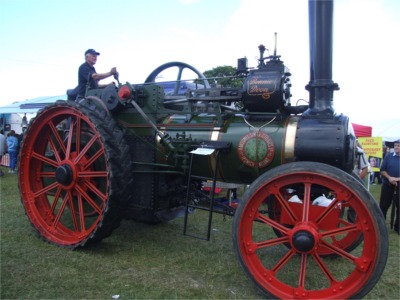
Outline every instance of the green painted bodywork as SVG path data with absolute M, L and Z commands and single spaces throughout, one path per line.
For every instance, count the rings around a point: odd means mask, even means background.
M 139 98 L 136 100 L 145 114 L 157 127 L 162 133 L 167 134 L 174 148 L 171 149 L 163 143 L 152 126 L 142 116 L 135 108 L 126 108 L 116 115 L 119 124 L 126 128 L 130 133 L 138 138 L 142 137 L 153 138 L 153 144 L 156 149 L 156 155 L 154 159 L 154 166 L 163 166 L 157 169 L 157 172 L 171 172 L 171 170 L 184 174 L 188 172 L 191 151 L 199 147 L 202 142 L 210 141 L 231 142 L 231 148 L 221 153 L 218 165 L 218 180 L 229 182 L 251 182 L 264 172 L 283 163 L 288 160 L 284 153 L 286 130 L 287 124 L 292 117 L 273 114 L 253 113 L 242 113 L 227 111 L 222 111 L 219 103 L 212 103 L 208 104 L 212 113 L 206 112 L 199 112 L 200 103 L 191 104 L 185 103 L 175 107 L 179 110 L 171 110 L 166 107 L 162 87 L 155 85 L 143 85 Z M 210 178 L 213 177 L 216 152 L 210 155 L 194 155 L 193 162 L 193 174 Z M 164 165 L 170 166 L 165 169 Z

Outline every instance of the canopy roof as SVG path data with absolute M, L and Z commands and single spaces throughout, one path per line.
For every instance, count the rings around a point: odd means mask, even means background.
M 362 137 L 371 137 L 372 135 L 372 128 L 371 126 L 367 126 L 358 124 L 352 123 L 353 128 L 356 136 L 357 138 Z
M 0 108 L 0 114 L 23 113 L 36 113 L 41 109 L 48 105 L 49 104 L 56 102 L 58 100 L 67 100 L 67 95 L 61 95 L 59 96 L 53 96 L 41 97 L 25 100 L 26 101 L 15 102 L 11 104 L 1 107 Z

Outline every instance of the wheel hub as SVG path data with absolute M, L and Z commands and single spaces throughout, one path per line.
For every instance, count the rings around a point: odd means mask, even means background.
M 55 174 L 57 182 L 63 185 L 65 185 L 67 186 L 71 184 L 73 177 L 72 169 L 69 165 L 65 164 L 61 166 L 59 166 L 56 170 L 56 174 Z
M 314 236 L 309 232 L 305 230 L 300 230 L 293 235 L 292 239 L 292 243 L 295 249 L 300 252 L 309 252 L 310 250 L 314 248 L 315 242 Z

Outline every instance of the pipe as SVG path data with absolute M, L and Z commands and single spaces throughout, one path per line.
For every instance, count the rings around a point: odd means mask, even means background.
M 338 85 L 332 81 L 332 71 L 333 19 L 333 0 L 309 0 L 309 26 L 310 70 L 310 81 L 306 88 L 309 92 L 310 96 L 309 107 L 307 111 L 302 115 L 334 115 L 333 100 L 333 91 L 339 89 Z

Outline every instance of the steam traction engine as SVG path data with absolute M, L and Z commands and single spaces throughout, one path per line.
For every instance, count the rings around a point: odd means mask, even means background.
M 183 215 L 186 234 L 188 217 L 199 208 L 210 211 L 210 226 L 212 213 L 217 212 L 234 216 L 233 243 L 237 258 L 246 275 L 267 297 L 292 298 L 361 298 L 372 289 L 382 274 L 388 254 L 387 232 L 384 221 L 375 200 L 352 173 L 354 156 L 354 137 L 348 117 L 335 114 L 332 107 L 333 91 L 339 87 L 331 80 L 333 3 L 329 1 L 309 1 L 311 79 L 307 86 L 310 96 L 309 106 L 290 106 L 290 74 L 277 54 L 264 57 L 265 48 L 260 46 L 259 68 L 248 70 L 245 58 L 238 61 L 238 76 L 244 80 L 243 88 L 212 88 L 205 76 L 186 63 L 174 62 L 161 66 L 151 73 L 143 84 L 118 83 L 118 87 L 87 91 L 86 98 L 79 102 L 60 101 L 43 109 L 30 123 L 20 152 L 19 185 L 22 201 L 29 219 L 42 238 L 53 244 L 74 249 L 98 242 L 111 234 L 123 218 L 153 223 L 164 222 Z M 238 184 L 249 185 L 239 202 L 216 203 L 213 190 L 221 185 L 229 188 Z M 157 74 L 171 67 L 178 67 L 179 73 L 172 95 L 165 96 L 163 85 L 156 82 Z M 187 90 L 183 96 L 179 94 L 182 73 L 187 68 L 197 73 L 202 88 Z M 320 272 L 320 282 L 309 282 L 308 272 Z M 202 190 L 205 181 L 210 183 L 211 194 L 206 196 Z M 341 266 L 337 271 L 337 261 L 346 261 Z M 286 275 L 296 269 L 295 277 Z

